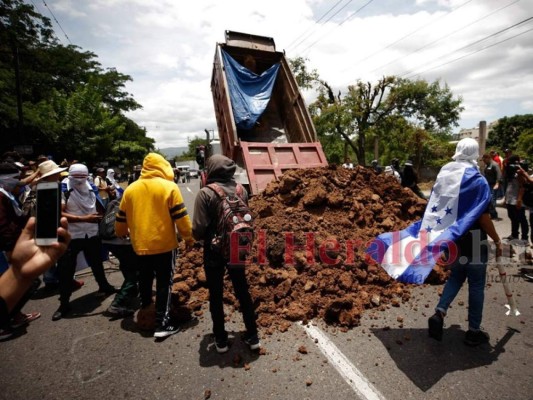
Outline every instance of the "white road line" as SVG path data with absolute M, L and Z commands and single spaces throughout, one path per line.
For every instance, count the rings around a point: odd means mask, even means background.
M 186 187 L 187 191 L 189 191 L 192 195 L 193 191 L 188 187 Z
M 309 324 L 305 325 L 300 322 L 298 323 L 316 343 L 319 348 L 329 361 L 352 388 L 362 399 L 375 400 L 382 400 L 386 399 L 364 376 L 350 361 L 329 339 L 318 327 Z

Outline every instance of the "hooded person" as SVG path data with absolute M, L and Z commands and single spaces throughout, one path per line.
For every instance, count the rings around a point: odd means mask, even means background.
M 204 242 L 204 268 L 210 296 L 209 297 L 210 310 L 213 326 L 213 333 L 217 352 L 224 353 L 229 350 L 228 334 L 225 328 L 223 302 L 223 286 L 224 276 L 227 271 L 232 283 L 243 316 L 246 332 L 243 337 L 243 341 L 253 350 L 260 349 L 256 320 L 256 316 L 245 273 L 245 268 L 240 267 L 228 267 L 229 260 L 221 250 L 211 245 L 213 238 L 218 230 L 219 216 L 219 209 L 222 201 L 214 188 L 208 185 L 215 184 L 224 191 L 227 196 L 231 196 L 241 192 L 241 200 L 247 203 L 248 197 L 246 190 L 234 180 L 234 176 L 236 169 L 236 165 L 234 161 L 222 155 L 213 155 L 207 161 L 207 186 L 202 187 L 195 200 L 193 224 L 193 234 L 195 239 Z
M 105 274 L 101 256 L 102 252 L 102 244 L 98 234 L 98 224 L 103 216 L 98 211 L 99 200 L 97 194 L 97 189 L 92 187 L 88 181 L 88 169 L 83 163 L 70 165 L 68 178 L 62 188 L 62 216 L 67 218 L 72 239 L 65 254 L 58 262 L 59 278 L 60 306 L 51 319 L 57 321 L 71 312 L 70 299 L 73 289 L 72 283 L 76 268 L 78 254 L 82 252 L 91 268 L 95 279 L 99 287 L 98 294 L 107 296 L 116 292 L 115 288 L 109 283 Z
M 115 230 L 118 237 L 129 236 L 134 250 L 138 256 L 139 274 L 139 288 L 142 309 L 150 306 L 152 302 L 152 287 L 154 275 L 156 279 L 156 326 L 154 334 L 154 338 L 163 338 L 171 335 L 179 331 L 179 327 L 170 319 L 170 288 L 175 267 L 176 253 L 178 242 L 176 235 L 176 229 L 185 241 L 188 249 L 194 244 L 190 219 L 179 188 L 173 181 L 174 175 L 172 167 L 160 154 L 150 153 L 144 158 L 140 178 L 128 186 L 124 192 L 116 218 Z
M 122 189 L 118 183 L 115 178 L 115 173 L 114 169 L 110 168 L 107 170 L 106 177 L 106 181 L 108 185 L 111 189 L 111 198 L 113 198 L 120 199 L 122 195 L 124 190 Z
M 479 156 L 479 148 L 476 141 L 468 138 L 460 141 L 457 145 L 453 161 L 442 167 L 437 177 L 422 220 L 416 222 L 402 231 L 386 233 L 378 236 L 366 252 L 394 278 L 402 282 L 422 284 L 439 259 L 450 267 L 451 272 L 435 310 L 435 314 L 428 320 L 428 336 L 442 341 L 443 331 L 443 321 L 449 307 L 467 278 L 469 287 L 468 330 L 465 335 L 465 345 L 474 346 L 488 342 L 489 337 L 480 327 L 482 316 L 488 255 L 487 242 L 487 234 L 496 243 L 496 258 L 502 255 L 502 244 L 489 215 L 490 193 L 488 183 L 477 168 L 476 161 Z

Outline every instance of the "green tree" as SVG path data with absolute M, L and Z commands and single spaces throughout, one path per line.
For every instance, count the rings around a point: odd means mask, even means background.
M 517 150 L 518 142 L 522 134 L 533 128 L 533 114 L 525 114 L 523 115 L 517 115 L 510 117 L 504 117 L 499 119 L 491 132 L 487 145 L 490 147 L 501 149 L 509 148 L 512 150 Z
M 33 6 L 26 4 L 21 0 L 3 0 L 0 4 L 0 126 L 5 133 L 0 144 L 0 150 L 5 151 L 14 145 L 32 143 L 36 153 L 52 154 L 57 158 L 75 158 L 89 162 L 108 160 L 114 162 L 123 161 L 138 162 L 146 152 L 153 150 L 154 141 L 146 136 L 146 131 L 123 114 L 141 107 L 125 89 L 125 84 L 132 78 L 112 68 L 103 70 L 94 53 L 81 51 L 79 47 L 73 45 L 63 46 L 56 40 L 49 20 L 36 12 Z

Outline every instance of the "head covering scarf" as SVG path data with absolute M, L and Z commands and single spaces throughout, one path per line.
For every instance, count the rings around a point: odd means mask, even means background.
M 107 170 L 107 173 L 106 178 L 110 181 L 112 185 L 116 187 L 117 185 L 115 178 L 114 179 L 115 171 L 111 168 Z
M 74 201 L 84 214 L 91 214 L 96 212 L 96 197 L 87 179 L 88 177 L 88 168 L 82 164 L 72 164 L 69 169 L 69 175 L 67 184 L 67 188 L 70 192 L 69 201 Z
M 452 159 L 458 162 L 464 162 L 469 163 L 475 167 L 477 167 L 477 160 L 479 157 L 479 146 L 476 140 L 470 138 L 466 138 L 459 141 L 456 147 L 456 151 Z

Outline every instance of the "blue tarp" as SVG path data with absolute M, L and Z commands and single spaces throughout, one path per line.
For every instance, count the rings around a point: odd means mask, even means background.
M 237 127 L 246 130 L 252 129 L 259 118 L 266 108 L 271 97 L 273 87 L 281 64 L 277 63 L 259 75 L 242 66 L 229 55 L 225 51 L 221 50 L 229 89 L 232 108 Z

